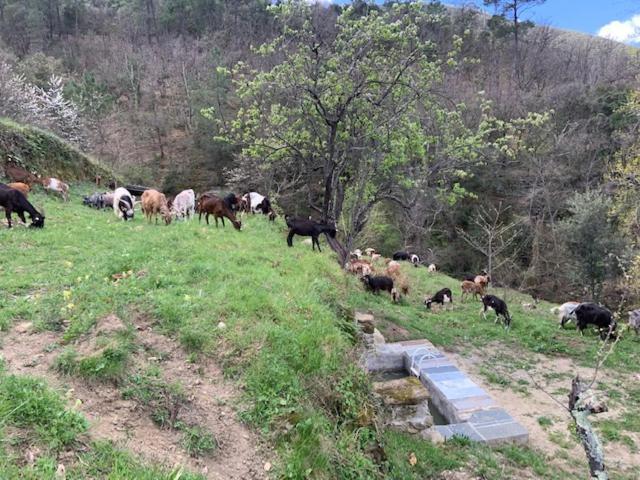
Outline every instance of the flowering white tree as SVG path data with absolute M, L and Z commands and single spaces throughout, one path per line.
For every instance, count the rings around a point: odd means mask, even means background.
M 9 118 L 19 122 L 32 124 L 52 131 L 67 141 L 77 144 L 82 145 L 84 141 L 84 129 L 80 114 L 80 108 L 74 103 L 63 96 L 63 82 L 60 77 L 52 76 L 46 88 L 41 88 L 28 83 L 23 76 L 15 73 L 9 63 L 0 61 L 0 116 Z

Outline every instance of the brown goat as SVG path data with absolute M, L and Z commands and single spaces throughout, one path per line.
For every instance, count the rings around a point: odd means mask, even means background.
M 24 168 L 12 163 L 7 163 L 4 168 L 6 176 L 12 180 L 12 182 L 17 182 L 24 183 L 30 185 L 34 183 L 38 183 L 38 177 Z
M 464 295 L 467 294 L 467 295 L 472 293 L 475 300 L 477 300 L 477 295 L 483 296 L 485 292 L 485 287 L 481 284 L 465 280 L 462 282 L 461 287 L 462 292 L 461 296 L 461 300 L 464 301 Z
M 474 283 L 481 285 L 485 289 L 487 288 L 489 283 L 490 283 L 490 276 L 488 275 L 476 275 L 474 279 Z
M 213 215 L 216 223 L 216 227 L 218 227 L 218 217 L 222 220 L 223 227 L 225 226 L 224 217 L 228 218 L 237 230 L 241 230 L 241 222 L 237 220 L 235 215 L 231 209 L 225 204 L 224 200 L 216 196 L 208 195 L 210 196 L 201 196 L 198 200 L 197 210 L 199 214 L 199 222 L 203 214 L 205 214 L 205 219 L 208 226 L 209 224 L 209 215 Z
M 141 197 L 142 209 L 143 214 L 147 217 L 149 224 L 153 215 L 155 217 L 156 225 L 158 222 L 158 214 L 161 214 L 167 226 L 171 223 L 172 218 L 165 195 L 156 190 L 150 189 L 144 191 Z
M 28 197 L 28 193 L 30 192 L 30 186 L 24 183 L 20 182 L 13 182 L 15 183 L 11 183 L 7 184 L 8 187 L 19 191 L 26 197 Z

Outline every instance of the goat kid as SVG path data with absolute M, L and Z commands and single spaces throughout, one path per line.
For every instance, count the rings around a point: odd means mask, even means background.
M 501 315 L 503 317 L 504 325 L 506 329 L 510 329 L 511 322 L 512 320 L 508 311 L 507 304 L 503 300 L 496 296 L 492 295 L 483 295 L 481 298 L 483 305 L 483 309 L 481 312 L 486 321 L 486 313 L 487 309 L 491 308 L 495 312 L 496 316 L 495 323 L 499 321 Z
M 451 290 L 448 288 L 443 288 L 430 297 L 425 298 L 424 303 L 427 309 L 431 309 L 431 305 L 435 303 L 440 305 L 444 308 L 448 304 L 453 307 L 453 299 Z
M 32 222 L 30 227 L 40 228 L 44 227 L 45 218 L 43 214 L 39 213 L 20 191 L 9 187 L 4 184 L 0 184 L 0 206 L 4 207 L 6 216 L 8 223 L 8 228 L 12 228 L 12 221 L 11 216 L 14 211 L 17 214 L 21 221 L 26 224 L 26 220 L 24 214 L 26 212 L 30 215 Z

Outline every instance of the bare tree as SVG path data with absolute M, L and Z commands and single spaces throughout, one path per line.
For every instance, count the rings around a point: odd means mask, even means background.
M 464 241 L 474 249 L 486 257 L 487 261 L 487 272 L 491 276 L 494 269 L 497 269 L 509 261 L 509 257 L 505 258 L 500 258 L 515 242 L 520 232 L 519 226 L 521 221 L 515 221 L 508 223 L 503 223 L 502 219 L 509 207 L 503 207 L 502 201 L 497 207 L 493 207 L 487 208 L 483 206 L 479 207 L 478 213 L 472 223 L 478 228 L 478 232 L 474 234 L 465 231 L 459 228 L 457 230 Z

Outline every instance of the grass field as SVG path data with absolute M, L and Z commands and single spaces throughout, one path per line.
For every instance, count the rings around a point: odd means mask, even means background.
M 277 478 L 413 479 L 436 478 L 444 470 L 459 469 L 488 478 L 561 478 L 585 472 L 583 456 L 574 457 L 575 440 L 570 432 L 551 428 L 565 423 L 557 418 L 539 420 L 566 458 L 560 463 L 551 463 L 555 453 L 534 446 L 491 449 L 461 441 L 437 445 L 378 428 L 368 379 L 356 366 L 356 337 L 351 315 L 355 308 L 373 311 L 389 338 L 426 338 L 448 351 L 478 356 L 478 372 L 488 384 L 525 395 L 536 387 L 518 377 L 519 371 L 535 371 L 541 359 L 568 359 L 583 367 L 593 366 L 601 343 L 593 333 L 581 338 L 573 329 L 559 330 L 545 303 L 532 312 L 523 310 L 520 304 L 530 300 L 511 291 L 494 290 L 509 302 L 514 320 L 509 332 L 479 316 L 479 302 L 458 302 L 458 280 L 405 265 L 404 272 L 411 279 L 412 291 L 399 305 L 392 305 L 387 295 L 374 296 L 364 292 L 356 278 L 343 275 L 327 246 L 321 255 L 294 239 L 294 248 L 287 249 L 283 222 L 270 223 L 263 218 L 248 218 L 241 231 L 180 221 L 169 226 L 148 225 L 138 214 L 133 222 L 122 223 L 109 211 L 99 212 L 80 205 L 79 187 L 68 204 L 37 193 L 32 201 L 46 210 L 46 227 L 40 231 L 22 228 L 0 229 L 0 339 L 18 324 L 31 323 L 35 332 L 50 333 L 57 339 L 47 350 L 55 359 L 49 371 L 52 378 L 86 383 L 96 389 L 107 388 L 148 412 L 157 426 L 178 436 L 185 455 L 194 457 L 221 456 L 215 436 L 202 425 L 175 420 L 171 406 L 185 403 L 184 384 L 162 378 L 162 367 L 139 366 L 141 347 L 137 318 L 150 319 L 156 331 L 175 342 L 196 371 L 213 360 L 237 389 L 238 401 L 233 403 L 240 419 L 261 434 L 262 442 L 275 448 L 268 475 Z M 61 457 L 66 461 L 67 478 L 188 478 L 186 471 L 162 470 L 94 433 L 79 407 L 56 385 L 16 372 L 5 361 L 0 378 L 0 478 L 53 478 Z M 638 387 L 628 383 L 640 363 L 640 342 L 626 335 L 606 362 L 607 371 L 616 373 L 601 383 L 615 414 L 597 424 L 613 451 L 636 452 L 640 427 Z M 422 305 L 423 296 L 447 285 L 454 291 L 454 310 L 429 314 Z M 111 314 L 123 321 L 122 328 L 98 336 L 88 352 L 85 339 Z M 619 478 L 637 478 L 637 465 L 616 467 Z M 28 463 L 19 452 L 35 447 L 39 453 L 34 461 Z M 416 466 L 407 461 L 411 451 L 417 456 Z

